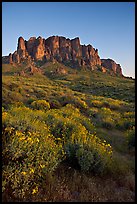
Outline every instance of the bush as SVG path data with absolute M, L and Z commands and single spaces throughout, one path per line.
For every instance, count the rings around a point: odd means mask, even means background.
M 106 117 L 108 118 L 103 118 L 101 123 L 102 127 L 106 128 L 107 129 L 111 129 L 115 127 L 115 121 L 110 117 Z
M 7 189 L 11 192 L 12 196 L 18 197 L 18 199 L 24 199 L 38 193 L 39 188 L 41 185 L 42 180 L 46 179 L 46 176 L 55 170 L 55 169 L 61 161 L 63 156 L 62 144 L 56 144 L 53 137 L 50 134 L 46 125 L 44 129 L 45 134 L 41 134 L 38 132 L 29 132 L 25 133 L 20 131 L 16 131 L 13 127 L 5 128 L 3 132 L 3 141 L 8 134 L 9 136 L 8 140 L 6 144 L 3 148 L 3 167 L 2 182 L 3 191 L 4 193 Z
M 30 97 L 27 102 L 27 104 L 29 104 L 30 105 L 34 100 L 35 102 L 35 99 L 31 97 Z
M 45 110 L 46 111 L 50 109 L 50 105 L 47 101 L 43 100 L 36 100 L 38 101 L 34 101 L 31 103 L 31 107 L 34 109 L 41 110 Z
M 99 108 L 103 107 L 103 102 L 98 100 L 92 100 L 91 102 L 91 106 Z
M 44 125 L 45 125 L 42 121 L 44 113 L 42 110 L 33 110 L 27 107 L 23 106 L 15 107 L 17 106 L 12 106 L 10 110 L 8 112 L 4 112 L 2 118 L 3 119 L 2 122 L 4 127 L 9 127 L 7 126 L 13 127 L 17 130 L 24 132 L 28 131 L 35 132 L 33 131 L 38 131 L 42 133 L 44 132 Z
M 96 174 L 104 174 L 106 170 L 111 163 L 112 153 L 112 148 L 110 144 L 106 144 L 106 143 L 101 141 L 97 136 L 93 135 L 87 137 L 87 140 L 84 145 L 79 148 L 76 153 L 77 159 L 82 171 L 87 172 L 91 172 L 91 171 L 95 173 Z
M 127 141 L 129 148 L 130 149 L 134 147 L 135 147 L 135 127 L 133 127 L 133 128 L 128 130 L 126 133 Z
M 60 102 L 54 99 L 55 100 L 50 101 L 50 107 L 54 109 L 60 108 L 61 106 Z
M 134 118 L 130 118 L 122 117 L 121 119 L 117 124 L 117 128 L 121 130 L 125 130 L 132 129 L 134 127 L 135 123 L 135 119 Z
M 98 108 L 93 108 L 95 107 L 88 109 L 87 114 L 88 112 L 89 117 L 96 118 L 98 118 L 98 114 L 99 116 L 98 112 L 99 112 Z
M 51 110 L 47 112 L 46 113 L 45 121 L 50 128 L 51 133 L 53 134 L 56 139 L 56 141 L 60 141 L 63 145 L 64 150 L 66 155 L 66 159 L 70 164 L 71 165 L 76 168 L 81 168 L 82 171 L 93 171 L 96 173 L 100 173 L 104 172 L 105 169 L 111 159 L 110 158 L 112 153 L 111 146 L 108 146 L 103 142 L 96 136 L 95 135 L 95 128 L 91 121 L 80 113 L 78 109 L 75 108 L 71 105 L 66 105 L 68 106 L 62 108 L 58 110 Z
M 88 108 L 88 107 L 85 101 L 76 96 L 70 95 L 65 95 L 67 96 L 62 96 L 60 99 L 60 104 L 61 102 L 62 106 L 64 106 L 68 104 L 71 104 L 75 107 L 81 109 L 79 110 L 84 109 Z
M 125 178 L 125 176 L 129 174 L 129 171 L 131 174 L 131 168 L 130 170 L 129 162 L 128 162 L 126 157 L 119 154 L 115 152 L 115 155 L 114 153 L 110 164 L 111 165 L 109 165 L 107 170 L 107 174 L 108 174 L 112 175 L 110 176 L 118 180 L 121 176 Z

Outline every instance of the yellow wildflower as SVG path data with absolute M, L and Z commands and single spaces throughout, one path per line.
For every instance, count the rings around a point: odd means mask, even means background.
M 32 190 L 32 194 L 36 194 L 38 191 L 38 187 L 36 186 L 37 187 Z
M 28 132 L 29 135 L 31 135 L 31 132 Z
M 41 165 L 40 163 L 40 167 L 43 168 L 45 167 L 45 165 Z
M 24 136 L 20 138 L 20 140 L 24 140 L 26 138 Z
M 24 175 L 28 174 L 24 171 L 21 173 Z
M 38 143 L 39 141 L 38 137 L 37 139 L 36 139 Z
M 30 168 L 30 173 L 34 173 L 34 169 Z
M 109 145 L 108 143 L 107 146 L 111 147 L 110 143 Z

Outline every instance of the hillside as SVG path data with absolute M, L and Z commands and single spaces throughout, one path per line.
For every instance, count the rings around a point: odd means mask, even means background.
M 55 60 L 42 63 L 38 62 L 33 64 L 28 62 L 4 64 L 2 66 L 2 115 L 3 171 L 2 179 L 3 201 L 46 201 L 50 202 L 59 201 L 86 201 L 93 202 L 108 201 L 112 202 L 125 201 L 133 202 L 135 198 L 135 80 L 120 75 L 116 76 L 112 75 L 108 72 L 103 73 L 101 69 L 97 69 L 92 70 L 86 67 L 74 69 L 74 67 L 66 65 Z

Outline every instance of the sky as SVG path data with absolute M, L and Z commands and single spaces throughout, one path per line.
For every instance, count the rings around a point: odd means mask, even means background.
M 135 78 L 135 2 L 2 2 L 2 56 L 8 55 L 9 53 L 13 53 L 17 48 L 17 40 L 21 35 L 25 40 L 29 40 L 30 37 L 38 37 L 40 36 L 46 39 L 47 38 L 54 35 L 63 36 L 72 39 L 79 36 L 81 44 L 90 44 L 96 49 L 98 49 L 98 52 L 101 59 L 109 58 L 114 60 L 117 63 L 121 65 L 124 75 Z

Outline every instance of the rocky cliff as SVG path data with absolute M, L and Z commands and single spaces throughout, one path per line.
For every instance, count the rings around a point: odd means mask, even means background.
M 118 75 L 122 75 L 122 69 L 119 63 L 118 65 L 114 60 L 110 59 L 101 59 L 101 66 L 104 67 L 109 70 L 113 73 Z
M 113 60 L 109 59 L 103 59 L 101 60 L 98 53 L 98 50 L 92 47 L 92 45 L 81 45 L 80 43 L 80 39 L 77 37 L 71 40 L 67 38 L 60 36 L 52 36 L 46 39 L 43 38 L 39 36 L 38 38 L 34 37 L 32 37 L 27 41 L 22 38 L 24 37 L 19 37 L 18 41 L 17 50 L 12 54 L 10 53 L 8 57 L 4 57 L 3 60 L 7 63 L 20 63 L 26 60 L 30 62 L 34 62 L 41 61 L 45 63 L 49 61 L 53 61 L 56 60 L 59 62 L 74 68 L 83 67 L 83 66 L 88 68 L 92 70 L 97 69 L 101 66 L 102 71 L 106 73 L 106 70 L 110 70 L 114 72 L 115 74 L 122 75 L 122 70 L 119 64 L 116 64 Z

